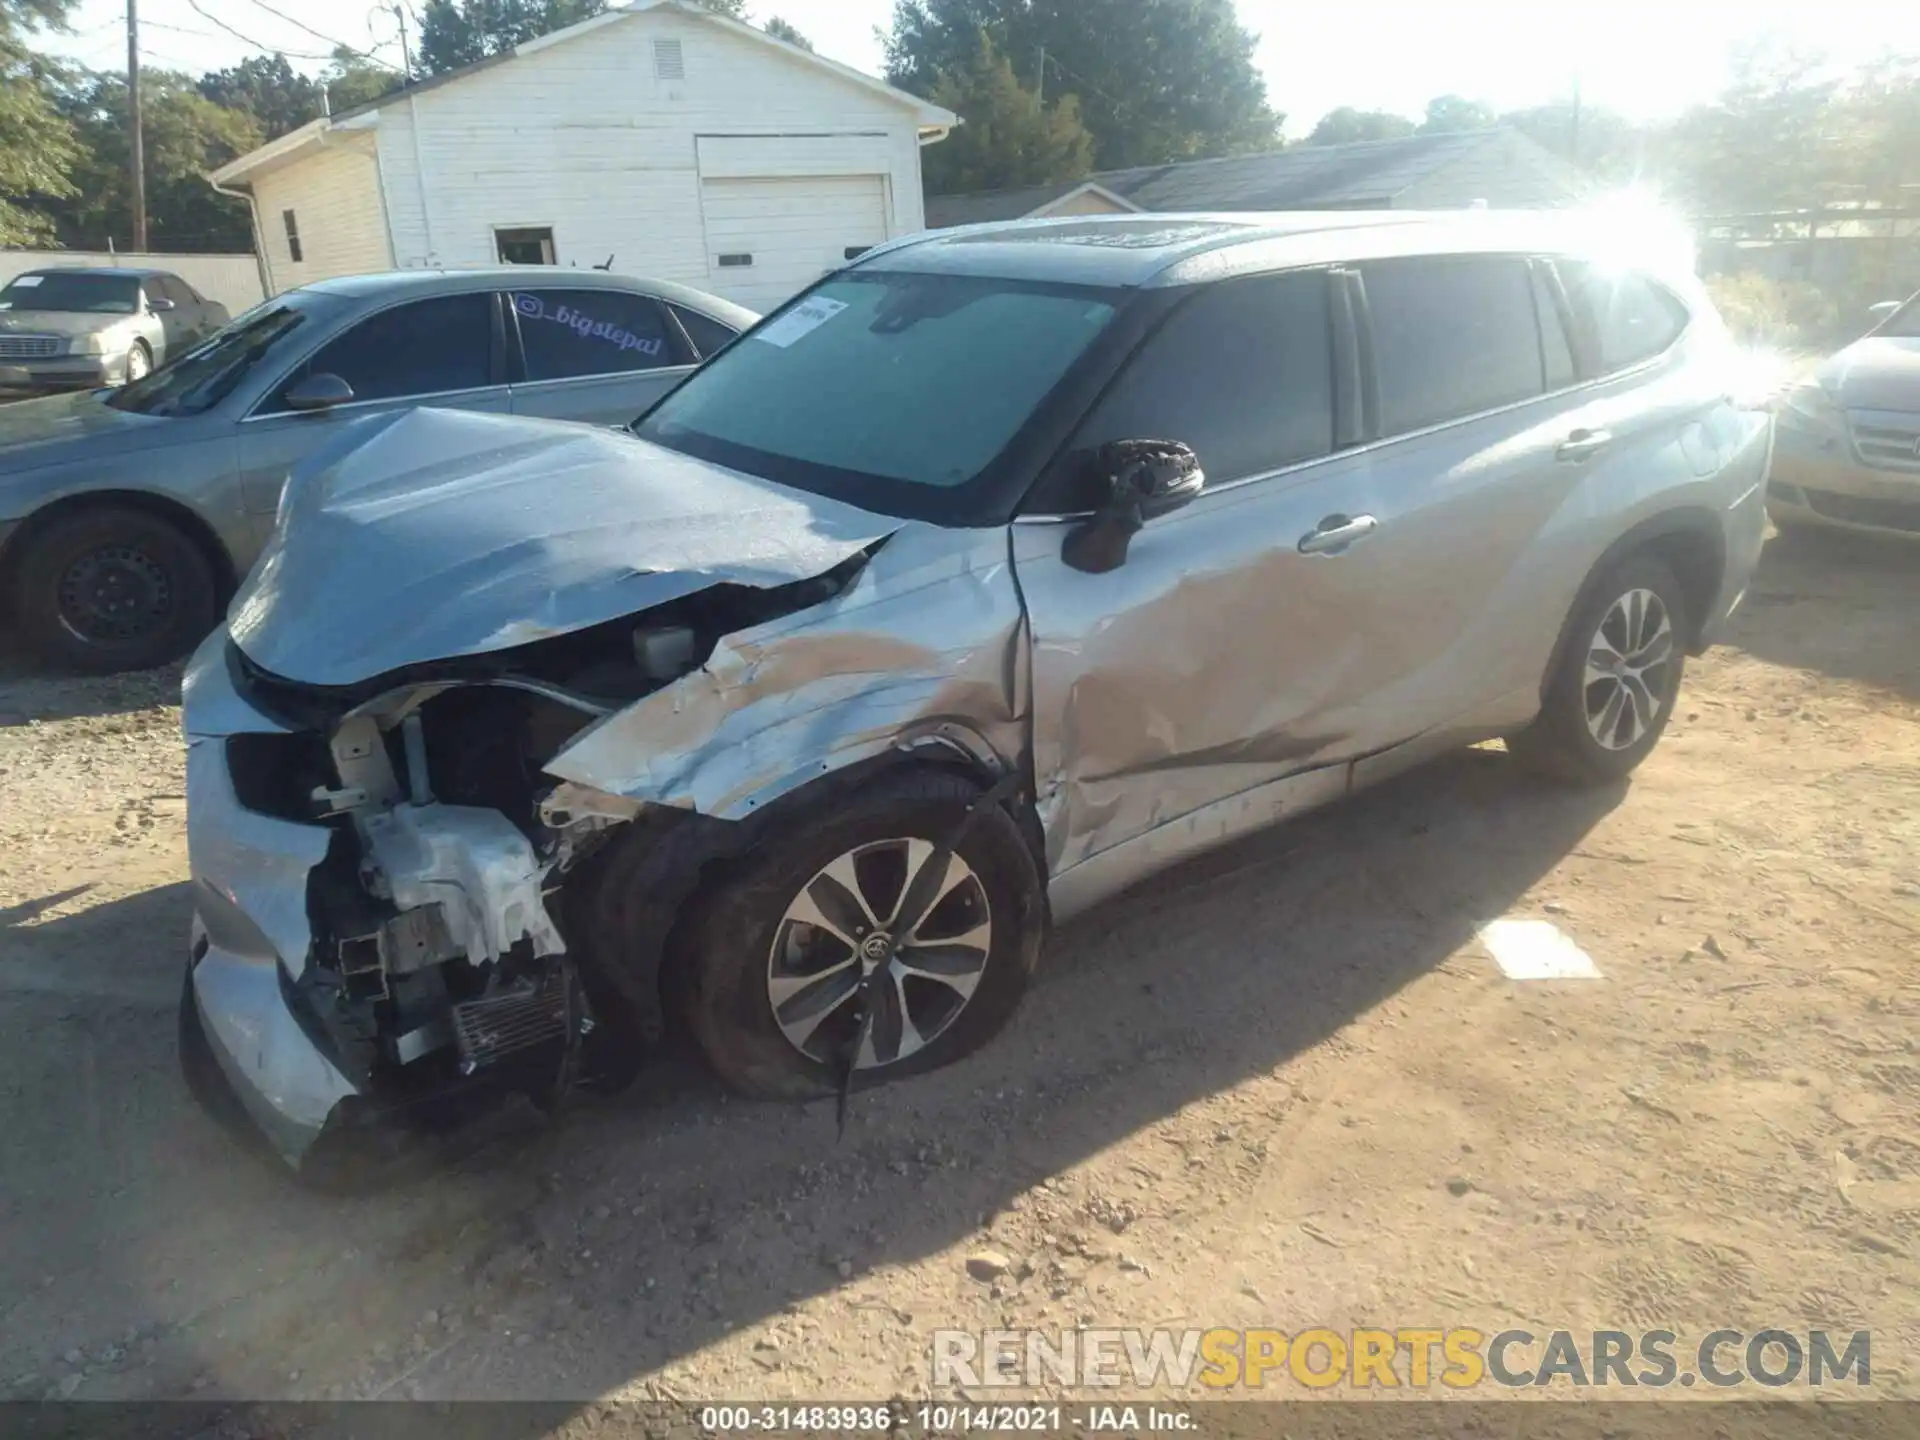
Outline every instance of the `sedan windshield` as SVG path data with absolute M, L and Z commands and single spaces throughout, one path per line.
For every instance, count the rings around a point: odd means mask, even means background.
M 175 417 L 199 414 L 219 403 L 259 365 L 289 358 L 290 336 L 304 323 L 304 312 L 283 298 L 243 314 L 204 343 L 174 359 L 148 376 L 116 390 L 106 402 L 120 409 L 155 416 Z
M 135 314 L 140 309 L 140 285 L 134 277 L 75 273 L 44 272 L 19 275 L 0 292 L 0 310 L 108 314 Z
M 641 438 L 754 475 L 887 513 L 934 520 L 955 519 L 967 509 L 956 493 L 987 471 L 1115 316 L 1112 292 L 978 277 L 873 271 L 835 277 L 737 342 L 658 405 L 636 428 Z

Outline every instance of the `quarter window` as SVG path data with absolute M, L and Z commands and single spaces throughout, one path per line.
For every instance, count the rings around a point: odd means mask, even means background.
M 1529 268 L 1524 259 L 1435 257 L 1373 264 L 1363 267 L 1384 435 L 1402 434 L 1538 396 L 1545 389 L 1543 356 Z
M 1632 272 L 1610 273 L 1586 262 L 1562 260 L 1555 263 L 1576 312 L 1594 337 L 1600 374 L 1610 374 L 1654 358 L 1673 345 L 1687 325 L 1688 313 L 1676 298 L 1646 277 Z
M 1332 448 L 1334 419 L 1328 277 L 1317 271 L 1219 283 L 1186 302 L 1143 346 L 1082 427 L 1072 446 L 1079 450 L 1126 438 L 1180 441 L 1194 449 L 1210 484 L 1224 483 L 1327 455 Z
M 351 387 L 355 401 L 389 400 L 482 388 L 491 384 L 492 294 L 476 293 L 414 301 L 375 314 L 324 346 L 288 380 L 289 385 L 310 374 L 336 374 Z
M 737 332 L 730 327 L 699 312 L 676 306 L 673 310 L 702 359 L 709 357 L 737 338 Z

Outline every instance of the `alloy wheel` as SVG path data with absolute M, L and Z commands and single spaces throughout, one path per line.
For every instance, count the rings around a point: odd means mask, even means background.
M 818 1064 L 839 1063 L 859 1031 L 862 985 L 873 1023 L 856 1059 L 856 1069 L 876 1069 L 900 1062 L 932 1043 L 954 1023 L 978 989 L 990 958 L 992 911 L 982 882 L 960 854 L 951 854 L 935 900 L 911 932 L 897 938 L 893 927 L 912 881 L 935 856 L 934 843 L 915 837 L 869 842 L 841 855 L 817 872 L 787 906 L 773 938 L 767 970 L 767 994 L 775 1020 L 788 1042 Z
M 126 382 L 130 383 L 145 378 L 151 371 L 151 363 L 146 351 L 136 345 L 128 354 L 125 371 Z
M 1589 643 L 1582 684 L 1588 730 L 1596 742 L 1608 751 L 1623 751 L 1638 744 L 1659 719 L 1676 649 L 1670 614 L 1657 592 L 1638 587 L 1618 597 L 1608 609 Z

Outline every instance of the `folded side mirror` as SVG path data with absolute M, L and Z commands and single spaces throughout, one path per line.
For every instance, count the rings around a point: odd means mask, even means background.
M 355 396 L 351 388 L 340 376 L 324 372 L 306 376 L 297 382 L 284 393 L 281 401 L 289 410 L 306 413 L 322 412 L 351 402 Z
M 1069 533 L 1061 549 L 1065 564 L 1087 573 L 1106 573 L 1125 563 L 1133 536 L 1148 521 L 1183 507 L 1200 495 L 1206 482 L 1198 457 L 1187 445 L 1172 441 L 1138 440 L 1112 442 L 1087 453 L 1084 461 L 1100 499 L 1093 513 Z

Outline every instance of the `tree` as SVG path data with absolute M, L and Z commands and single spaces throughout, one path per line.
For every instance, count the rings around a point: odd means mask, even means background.
M 1485 129 L 1495 125 L 1495 114 L 1485 103 L 1466 99 L 1457 95 L 1449 94 L 1434 98 L 1428 104 L 1424 121 L 1418 128 L 1418 133 L 1425 134 L 1449 133 Z
M 346 47 L 336 47 L 330 67 L 320 77 L 331 113 L 341 113 L 381 98 L 402 86 L 406 80 L 400 73 L 370 60 Z
M 1500 115 L 1498 124 L 1518 131 L 1593 178 L 1622 184 L 1634 180 L 1642 172 L 1646 132 L 1615 111 L 1570 100 L 1561 100 Z
M 1324 115 L 1304 142 L 1310 145 L 1329 145 L 1402 138 L 1415 132 L 1414 122 L 1403 116 L 1379 110 L 1363 110 L 1344 105 Z
M 1736 51 L 1731 82 L 1716 103 L 1686 112 L 1669 130 L 1660 143 L 1662 167 L 1668 179 L 1695 208 L 1706 214 L 1744 215 L 1811 209 L 1845 188 L 1858 163 L 1858 154 L 1848 154 L 1836 101 L 1839 84 L 1827 74 L 1823 55 L 1766 39 Z
M 0 0 L 0 245 L 40 244 L 52 240 L 54 227 L 43 205 L 73 196 L 71 170 L 80 157 L 74 132 L 57 110 L 52 85 L 58 71 L 27 48 L 27 34 L 42 28 L 64 28 L 72 0 Z
M 258 123 L 265 139 L 272 140 L 323 114 L 322 83 L 294 71 L 283 54 L 253 56 L 230 68 L 205 74 L 196 82 L 199 93 L 213 103 L 250 114 Z
M 526 41 L 590 18 L 605 9 L 604 0 L 427 0 L 421 12 L 419 61 L 426 74 L 438 74 L 476 62 Z
M 1238 23 L 1230 0 L 1072 0 L 896 0 L 893 28 L 886 38 L 887 72 L 891 83 L 930 98 L 943 77 L 965 74 L 988 36 L 1024 82 L 1047 97 L 1076 93 L 1083 123 L 1094 139 L 1097 167 L 1113 168 L 1259 150 L 1274 145 L 1280 118 L 1267 105 L 1264 83 L 1253 60 L 1256 37 Z
M 770 18 L 764 27 L 766 34 L 809 52 L 813 52 L 814 47 L 805 35 L 790 23 L 779 17 Z
M 923 152 L 925 186 L 936 195 L 1080 179 L 1092 169 L 1093 138 L 1080 122 L 1076 97 L 1063 94 L 1051 107 L 1043 106 L 1036 92 L 1021 85 L 1007 59 L 984 37 L 971 63 L 961 71 L 940 77 L 929 99 L 965 117 L 966 123 L 953 131 L 947 140 Z
M 242 252 L 252 249 L 251 221 L 244 202 L 215 192 L 205 180 L 206 174 L 263 142 L 263 132 L 252 114 L 210 102 L 187 76 L 164 70 L 145 70 L 141 78 L 147 202 L 152 247 L 163 252 Z M 74 172 L 77 195 L 52 207 L 63 243 L 79 248 L 104 249 L 110 239 L 124 244 L 132 232 L 126 86 L 123 76 L 89 74 L 60 100 L 83 150 Z
M 743 22 L 747 20 L 747 0 L 697 0 L 704 7 L 727 18 Z

